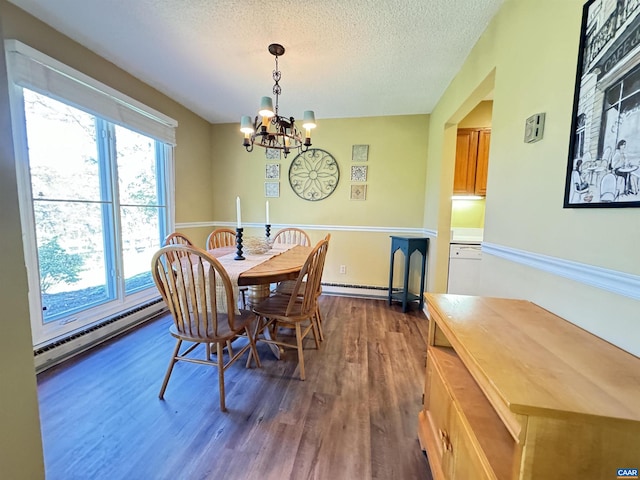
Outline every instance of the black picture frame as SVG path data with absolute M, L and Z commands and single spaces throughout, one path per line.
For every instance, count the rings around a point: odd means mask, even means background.
M 634 0 L 619 0 L 612 2 L 601 0 L 588 0 L 583 8 L 571 130 L 565 187 L 564 208 L 601 208 L 640 207 L 640 3 Z

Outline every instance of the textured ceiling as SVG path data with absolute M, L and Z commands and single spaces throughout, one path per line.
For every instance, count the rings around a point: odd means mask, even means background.
M 504 0 L 412 0 L 402 1 L 360 0 L 281 0 L 277 2 L 245 0 L 8 0 L 16 5 L 214 123 L 237 122 L 242 114 L 255 115 L 261 96 L 272 94 L 274 58 L 267 50 L 269 43 L 281 43 L 287 51 L 279 60 L 281 80 L 280 114 L 299 118 L 306 109 L 315 110 L 317 118 L 330 118 L 429 113 Z

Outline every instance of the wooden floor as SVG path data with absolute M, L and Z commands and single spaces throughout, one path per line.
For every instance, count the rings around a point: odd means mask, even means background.
M 163 317 L 39 375 L 38 385 L 47 480 L 273 479 L 430 479 L 428 465 L 417 439 L 417 415 L 421 407 L 428 322 L 422 312 L 401 313 L 399 306 L 388 307 L 384 301 L 330 296 L 322 296 L 321 301 L 326 339 L 317 351 L 312 339 L 307 340 L 305 353 L 307 381 L 299 381 L 295 351 L 287 352 L 279 362 L 265 345 L 259 345 L 262 369 L 245 369 L 243 358 L 227 371 L 226 382 L 228 414 L 219 411 L 216 369 L 182 362 L 176 365 L 163 402 L 156 397 L 175 341 L 168 333 L 170 317 Z

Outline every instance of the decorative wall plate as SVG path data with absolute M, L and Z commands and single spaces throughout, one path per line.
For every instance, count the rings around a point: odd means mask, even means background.
M 337 162 L 331 154 L 321 149 L 310 149 L 297 155 L 291 164 L 289 171 L 289 180 L 292 190 L 301 198 L 310 201 L 318 201 L 328 197 L 336 188 L 338 184 L 340 174 Z

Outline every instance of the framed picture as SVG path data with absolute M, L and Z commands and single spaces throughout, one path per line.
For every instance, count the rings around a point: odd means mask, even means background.
M 367 173 L 368 167 L 366 166 L 352 166 L 351 169 L 351 181 L 358 182 L 365 182 L 367 179 Z
M 265 179 L 269 179 L 278 180 L 280 179 L 280 164 L 274 163 L 267 163 L 265 167 Z
M 368 145 L 352 145 L 352 162 L 361 162 L 368 161 Z
M 265 182 L 265 197 L 279 197 L 279 182 Z
M 628 1 L 588 0 L 583 8 L 568 163 L 566 173 L 564 208 L 605 207 L 640 207 L 640 57 L 637 53 L 640 42 L 640 10 L 637 3 Z
M 280 149 L 266 148 L 265 152 L 265 156 L 266 160 L 280 160 L 281 156 L 280 155 Z
M 357 184 L 355 185 L 351 185 L 350 198 L 352 200 L 366 200 L 367 186 L 366 184 Z

